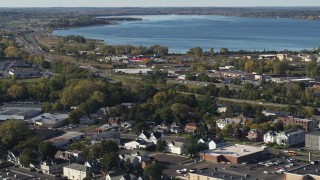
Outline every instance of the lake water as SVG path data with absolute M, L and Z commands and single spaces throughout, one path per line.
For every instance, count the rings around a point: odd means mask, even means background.
M 174 51 L 185 52 L 191 48 L 199 46 L 206 50 L 213 48 L 218 51 L 222 46 L 231 50 L 282 50 L 286 49 L 293 50 L 310 49 L 320 46 L 320 21 L 295 20 L 289 19 L 274 19 L 252 18 L 229 17 L 208 15 L 204 16 L 174 15 L 160 15 L 158 16 L 131 16 L 134 17 L 141 17 L 144 21 L 135 21 L 123 22 L 116 25 L 109 25 L 86 27 L 77 28 L 62 30 L 55 30 L 52 35 L 59 35 L 63 36 L 70 35 L 80 35 L 88 38 L 104 40 L 107 44 L 116 45 L 122 44 L 141 45 L 149 46 L 157 44 L 169 47 L 169 51 Z

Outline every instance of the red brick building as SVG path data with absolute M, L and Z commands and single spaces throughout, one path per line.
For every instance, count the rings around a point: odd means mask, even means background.
M 292 117 L 294 116 L 289 116 L 287 117 L 278 117 L 278 121 L 283 123 L 284 126 L 290 125 L 295 126 L 293 125 L 298 125 L 302 127 L 305 131 L 310 132 L 314 129 L 316 125 L 315 124 L 313 120 L 297 118 Z
M 240 145 L 237 144 L 235 145 L 221 148 L 213 150 L 206 151 L 199 153 L 200 158 L 207 161 L 214 162 L 222 162 L 222 161 L 231 163 L 236 164 L 243 162 L 246 162 L 254 159 L 258 159 L 264 156 L 267 152 L 267 148 L 265 147 L 256 147 L 252 146 Z

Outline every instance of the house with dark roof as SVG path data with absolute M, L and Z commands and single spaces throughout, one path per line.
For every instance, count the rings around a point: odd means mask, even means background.
M 151 143 L 156 144 L 158 142 L 163 140 L 163 133 L 158 131 L 156 131 L 151 133 L 147 131 L 143 131 L 138 135 L 137 140 L 141 140 L 147 142 L 153 142 Z
M 199 139 L 198 142 L 198 143 L 202 143 L 207 145 L 210 151 L 211 150 L 215 149 L 225 146 L 225 142 L 221 139 L 220 138 L 216 138 L 213 136 L 208 135 L 204 137 Z

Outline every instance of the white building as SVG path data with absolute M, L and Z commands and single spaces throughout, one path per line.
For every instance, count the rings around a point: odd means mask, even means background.
M 67 123 L 67 119 L 69 116 L 68 114 L 52 113 L 45 113 L 36 117 L 32 118 L 30 122 L 33 123 L 38 126 L 42 126 L 46 127 L 57 128 L 62 126 L 66 124 Z
M 74 131 L 67 131 L 66 133 L 60 136 L 46 140 L 47 142 L 51 142 L 54 146 L 59 147 L 65 146 L 73 142 L 80 140 L 84 134 L 85 133 L 82 133 Z
M 277 141 L 277 133 L 274 131 L 269 131 L 265 134 L 264 135 L 263 140 L 264 138 L 264 143 L 268 144 L 269 143 L 276 143 Z
M 68 179 L 77 180 L 84 180 L 82 179 L 86 178 L 87 174 L 87 167 L 83 165 L 77 164 L 71 164 L 69 165 L 68 165 L 64 167 L 63 168 L 63 175 L 67 177 Z
M 46 174 L 51 174 L 55 175 L 58 174 L 62 174 L 63 170 L 63 167 L 69 164 L 69 161 L 62 159 L 51 159 L 53 160 L 48 160 L 41 163 L 40 167 L 42 172 Z
M 276 144 L 290 146 L 299 144 L 305 142 L 305 131 L 300 129 L 296 130 L 293 129 L 286 131 L 279 133 L 278 133 L 276 142 L 278 143 Z
M 201 138 L 198 140 L 198 144 L 201 143 L 206 144 L 208 146 L 209 150 L 211 150 L 219 148 L 225 146 L 225 144 L 223 140 L 221 139 L 214 138 L 210 136 L 206 136 L 206 137 Z
M 132 141 L 124 144 L 125 149 L 131 149 L 129 150 L 138 149 L 145 149 L 155 144 L 151 143 L 152 142 L 147 142 L 139 140 L 134 140 L 136 141 Z
M 185 144 L 183 142 L 171 141 L 168 143 L 167 144 L 166 151 L 170 153 L 176 154 L 180 155 L 185 153 Z
M 89 137 L 89 138 L 91 142 L 91 144 L 95 144 L 99 143 L 104 140 L 108 141 L 109 140 L 116 142 L 119 146 L 120 142 L 120 132 L 118 131 L 107 131 L 109 132 L 104 132 L 96 134 L 93 135 Z
M 230 118 L 220 119 L 216 121 L 217 127 L 220 129 L 222 129 L 228 125 L 232 125 L 233 123 L 238 124 L 243 124 L 246 120 L 247 119 L 241 116 L 238 117 L 232 118 Z
M 152 142 L 153 144 L 157 144 L 157 142 L 162 141 L 163 141 L 163 134 L 162 132 L 158 132 L 158 131 L 150 133 L 146 131 L 141 132 L 138 136 L 137 139 L 140 140 L 147 142 Z

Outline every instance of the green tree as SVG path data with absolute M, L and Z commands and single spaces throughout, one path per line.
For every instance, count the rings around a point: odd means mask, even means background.
M 199 58 L 202 57 L 203 53 L 203 49 L 200 47 L 196 47 L 191 49 L 187 52 L 187 55 L 195 58 Z
M 117 153 L 113 152 L 109 153 L 106 153 L 106 154 L 102 156 L 101 162 L 101 166 L 103 170 L 109 171 L 115 169 L 119 168 L 118 167 L 119 158 Z
M 144 169 L 144 174 L 151 180 L 155 180 L 162 179 L 163 171 L 163 167 L 162 169 L 161 165 L 154 161 L 155 162 L 153 162 Z
M 156 145 L 156 149 L 158 152 L 162 152 L 166 149 L 167 145 L 166 141 L 158 141 Z
M 186 155 L 187 153 L 190 157 L 194 157 L 198 152 L 198 141 L 196 137 L 194 136 L 189 136 L 185 139 L 187 140 L 186 143 Z
M 15 48 L 17 47 L 12 46 L 8 46 L 4 51 L 5 54 L 7 58 L 17 58 L 19 54 L 19 49 Z
M 11 149 L 19 143 L 17 142 L 23 141 L 29 138 L 33 134 L 32 132 L 27 126 L 24 122 L 16 120 L 10 120 L 5 122 L 0 125 L 0 141 L 6 148 Z
M 171 108 L 173 115 L 176 121 L 182 122 L 186 121 L 186 120 L 189 116 L 190 109 L 186 104 L 176 103 L 174 104 L 172 104 L 170 108 Z
M 20 98 L 24 96 L 26 91 L 24 90 L 23 86 L 15 84 L 13 85 L 8 89 L 7 94 L 9 96 L 15 99 L 16 99 Z
M 54 145 L 53 146 L 51 142 L 41 142 L 39 145 L 39 152 L 41 153 L 43 161 L 44 160 L 48 158 L 50 159 L 54 158 L 55 155 L 57 151 L 57 149 Z
M 29 167 L 30 165 L 30 163 L 34 162 L 37 158 L 37 156 L 35 152 L 31 149 L 24 149 L 19 157 L 20 164 L 25 167 Z
M 129 158 L 125 160 L 127 161 L 124 162 L 124 169 L 125 169 L 127 173 L 133 173 L 134 171 L 134 169 L 133 164 L 132 164 L 130 159 Z

